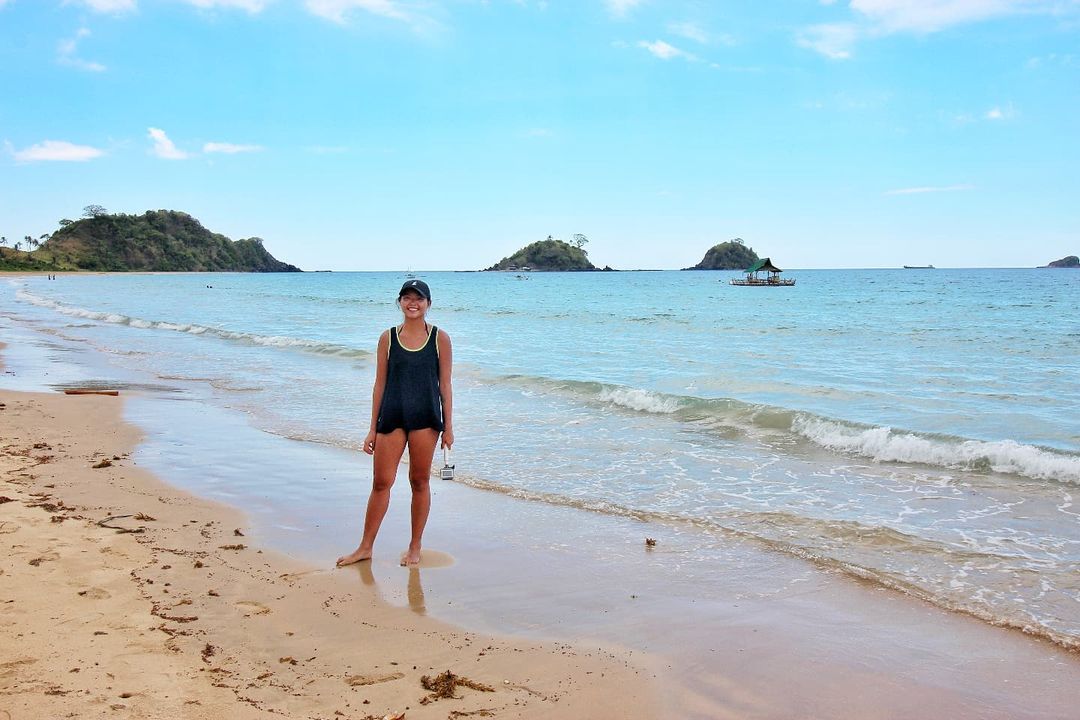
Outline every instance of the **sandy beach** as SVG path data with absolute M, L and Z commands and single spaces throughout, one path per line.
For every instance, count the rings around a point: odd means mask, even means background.
M 137 430 L 121 421 L 121 397 L 3 392 L 0 396 L 0 473 L 0 531 L 4 549 L 0 614 L 4 651 L 0 663 L 0 718 L 7 720 L 70 717 L 211 718 L 310 718 L 583 717 L 657 717 L 642 670 L 618 652 L 582 651 L 563 644 L 514 642 L 463 631 L 380 601 L 372 584 L 347 583 L 327 569 L 307 566 L 249 543 L 240 513 L 170 488 L 132 463 L 130 454 L 139 437 Z M 451 697 L 439 697 L 436 678 L 447 670 L 460 680 Z

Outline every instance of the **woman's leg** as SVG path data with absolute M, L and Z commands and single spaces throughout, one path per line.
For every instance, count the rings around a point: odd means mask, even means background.
M 408 550 L 402 561 L 402 565 L 415 566 L 420 562 L 422 538 L 430 510 L 430 484 L 431 467 L 435 449 L 440 433 L 435 429 L 412 430 L 408 437 L 409 461 L 409 478 L 412 491 L 411 517 L 412 535 Z
M 373 463 L 374 468 L 372 489 L 368 500 L 363 535 L 360 545 L 353 553 L 337 558 L 337 567 L 369 559 L 372 555 L 374 542 L 389 505 L 390 490 L 396 478 L 397 469 L 404 451 L 407 437 L 404 429 L 398 429 L 386 434 L 378 434 L 376 439 Z

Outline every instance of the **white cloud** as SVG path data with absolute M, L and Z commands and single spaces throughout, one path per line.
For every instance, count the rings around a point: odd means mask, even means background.
M 667 24 L 667 30 L 671 33 L 697 42 L 703 44 L 707 44 L 710 40 L 708 34 L 696 24 L 691 22 L 675 22 Z
M 985 113 L 983 118 L 993 121 L 1001 121 L 1011 119 L 1015 117 L 1015 110 L 1011 103 L 1004 107 L 996 106 Z
M 1036 15 L 1075 16 L 1080 10 L 1080 0 L 850 0 L 849 6 L 854 22 L 824 24 L 807 27 L 798 33 L 796 41 L 800 46 L 809 48 L 834 59 L 849 59 L 852 55 L 857 40 L 899 33 L 930 34 L 955 26 L 1019 14 Z M 833 5 L 836 0 L 820 0 L 822 5 Z
M 204 143 L 203 150 L 204 153 L 214 153 L 233 154 L 262 151 L 264 148 L 259 145 L 247 145 L 227 143 L 212 142 Z
M 975 185 L 965 184 L 960 185 L 944 186 L 929 186 L 905 188 L 890 190 L 883 193 L 885 195 L 901 195 L 948 192 L 965 191 L 974 189 Z
M 392 0 L 306 0 L 305 5 L 311 13 L 339 24 L 344 24 L 350 11 L 361 10 L 379 16 L 414 24 L 416 18 L 401 7 L 399 3 Z
M 632 10 L 643 2 L 643 0 L 604 0 L 604 4 L 608 9 L 609 13 L 616 17 L 620 18 L 624 17 Z
M 148 128 L 148 136 L 155 142 L 151 152 L 159 158 L 174 160 L 185 159 L 189 156 L 186 152 L 179 150 L 167 136 L 163 130 L 154 127 Z
M 854 23 L 832 23 L 810 26 L 800 32 L 796 40 L 798 45 L 815 51 L 831 59 L 838 60 L 850 59 L 853 53 L 854 45 L 859 36 L 859 29 Z
M 1025 64 L 1026 69 L 1034 70 L 1046 67 L 1057 66 L 1069 68 L 1080 67 L 1080 58 L 1073 54 L 1063 54 L 1052 53 L 1045 56 L 1039 56 L 1030 58 Z
M 55 161 L 84 162 L 104 155 L 104 151 L 90 146 L 78 145 L 64 141 L 47 140 L 14 153 L 15 161 L 24 162 Z
M 81 27 L 73 38 L 61 40 L 58 44 L 57 53 L 57 62 L 61 64 L 92 72 L 102 72 L 107 69 L 103 64 L 83 59 L 78 56 L 78 44 L 81 39 L 87 37 L 91 34 L 89 30 Z
M 183 0 L 189 4 L 204 9 L 214 9 L 219 8 L 234 9 L 241 9 L 253 14 L 261 12 L 268 5 L 268 0 Z
M 656 57 L 665 60 L 669 60 L 675 58 L 683 58 L 689 60 L 695 59 L 693 55 L 669 44 L 661 40 L 654 41 L 656 42 L 640 41 L 637 46 L 644 48 Z
M 869 18 L 875 25 L 888 32 L 901 31 L 934 32 L 953 25 L 979 21 L 992 17 L 1020 12 L 1050 4 L 1039 0 L 851 0 L 851 9 Z
M 667 24 L 666 28 L 668 32 L 674 35 L 685 38 L 704 45 L 714 45 L 733 46 L 737 44 L 736 38 L 729 34 L 710 32 L 693 22 L 672 22 Z
M 1076 0 L 851 0 L 850 8 L 870 20 L 877 29 L 885 33 L 904 32 L 932 33 L 957 25 L 977 22 L 997 17 L 1021 14 L 1059 15 L 1074 12 L 1080 8 Z
M 137 0 L 65 0 L 65 4 L 74 4 L 86 7 L 96 12 L 110 14 L 118 14 L 135 11 L 137 7 Z

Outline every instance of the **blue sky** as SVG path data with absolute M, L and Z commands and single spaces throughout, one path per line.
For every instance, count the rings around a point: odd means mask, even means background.
M 1080 0 L 820 0 L 757 2 L 622 0 L 0 0 L 0 233 L 12 241 L 53 231 L 61 218 L 77 218 L 88 203 L 132 214 L 160 208 L 184 210 L 230 238 L 259 236 L 277 257 L 310 270 L 478 269 L 535 240 L 585 233 L 592 261 L 618 268 L 676 268 L 696 264 L 711 245 L 737 236 L 782 267 L 1031 266 L 1080 252 Z

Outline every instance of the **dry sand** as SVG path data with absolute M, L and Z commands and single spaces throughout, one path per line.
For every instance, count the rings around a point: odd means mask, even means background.
M 121 420 L 123 398 L 1 391 L 0 396 L 0 658 L 0 720 L 73 717 L 192 718 L 379 718 L 546 717 L 632 718 L 659 717 L 639 654 L 631 664 L 626 652 L 507 640 L 467 632 L 381 601 L 373 588 L 249 544 L 241 513 L 173 489 L 134 465 L 130 457 L 139 432 Z M 470 683 L 456 687 L 455 698 L 437 698 L 422 682 L 448 670 Z

